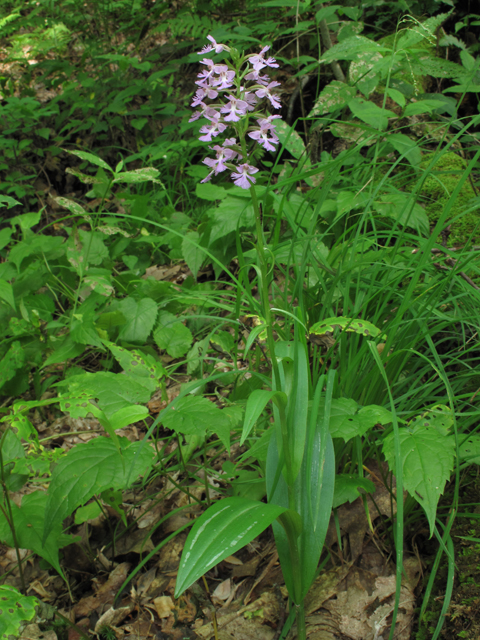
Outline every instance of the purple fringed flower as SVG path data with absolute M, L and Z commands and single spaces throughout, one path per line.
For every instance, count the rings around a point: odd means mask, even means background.
M 207 38 L 213 44 L 209 45 L 205 45 L 199 53 L 198 51 L 198 55 L 201 55 L 209 52 L 214 50 L 216 52 L 214 53 L 219 53 L 223 51 L 224 50 L 228 50 L 230 49 L 223 44 L 218 44 L 212 36 L 208 35 Z
M 275 59 L 271 57 L 267 59 L 264 58 L 264 54 L 271 48 L 268 45 L 261 50 L 259 54 L 251 56 L 249 59 L 249 61 L 252 65 L 255 71 L 257 72 L 266 66 L 278 68 L 279 65 L 276 63 Z
M 209 143 L 212 139 L 212 136 L 215 137 L 225 130 L 228 127 L 220 121 L 220 114 L 215 111 L 215 117 L 209 118 L 211 121 L 211 125 L 205 125 L 200 128 L 200 133 L 204 134 L 198 139 Z
M 256 91 L 255 92 L 256 96 L 260 98 L 267 97 L 271 103 L 274 108 L 281 108 L 281 105 L 276 94 L 271 94 L 271 89 L 281 85 L 279 82 L 270 82 L 267 86 Z
M 232 172 L 231 176 L 234 181 L 234 184 L 244 189 L 249 189 L 251 185 L 255 183 L 255 178 L 250 175 L 259 171 L 258 168 L 252 166 L 247 163 L 244 163 L 237 166 L 238 172 Z
M 240 117 L 245 115 L 247 110 L 249 106 L 246 101 L 239 99 L 232 95 L 228 95 L 227 98 L 230 101 L 229 104 L 225 105 L 220 109 L 221 113 L 228 114 L 224 117 L 224 121 L 235 122 L 240 120 Z
M 228 148 L 230 145 L 234 145 L 236 142 L 234 138 L 232 139 L 227 139 L 222 146 L 216 145 L 210 149 L 216 151 L 216 158 L 206 158 L 202 162 L 213 169 L 201 182 L 203 183 L 209 181 L 212 176 L 224 171 L 228 168 L 224 162 L 233 160 L 238 155 L 237 152 L 232 149 Z
M 261 145 L 263 146 L 265 150 L 272 151 L 276 150 L 273 144 L 278 144 L 279 140 L 275 134 L 271 134 L 271 138 L 268 138 L 268 131 L 257 130 L 250 132 L 249 131 L 248 136 L 255 140 Z

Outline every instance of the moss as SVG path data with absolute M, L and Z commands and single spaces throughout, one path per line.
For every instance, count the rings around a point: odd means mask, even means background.
M 426 205 L 425 209 L 431 225 L 433 227 L 443 212 L 466 167 L 465 161 L 453 152 L 447 152 L 437 161 L 423 185 L 420 194 L 424 200 Z M 452 223 L 448 244 L 452 246 L 465 245 L 471 237 L 474 243 L 478 244 L 480 240 L 480 210 L 467 212 Z M 469 178 L 464 183 L 451 209 L 448 221 L 472 207 L 472 200 L 477 198 Z M 428 154 L 422 159 L 421 168 L 426 170 L 435 154 Z

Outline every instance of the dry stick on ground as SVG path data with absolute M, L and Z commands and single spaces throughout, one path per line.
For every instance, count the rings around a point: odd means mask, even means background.
M 321 37 L 323 41 L 325 49 L 329 49 L 332 47 L 332 43 L 326 19 L 322 19 L 319 24 Z M 340 81 L 344 83 L 347 82 L 345 76 L 338 62 L 333 60 L 331 63 L 331 67 L 336 80 Z

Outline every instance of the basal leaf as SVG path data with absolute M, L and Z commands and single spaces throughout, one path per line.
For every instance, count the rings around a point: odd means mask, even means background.
M 84 504 L 94 495 L 108 489 L 125 489 L 129 484 L 147 472 L 153 460 L 154 454 L 151 448 L 140 442 L 130 443 L 127 438 L 119 438 L 121 454 L 117 449 L 111 438 L 99 437 L 85 443 L 78 444 L 61 459 L 53 471 L 45 511 L 45 524 L 43 538 L 47 538 L 55 522 L 61 522 L 79 506 Z
M 433 426 L 425 426 L 420 422 L 416 422 L 413 428 L 400 428 L 399 434 L 403 471 L 403 486 L 419 503 L 425 511 L 430 525 L 430 534 L 433 535 L 437 505 L 440 496 L 443 492 L 446 482 L 449 478 L 453 469 L 455 444 L 454 436 L 441 436 Z M 394 434 L 390 433 L 384 440 L 383 451 L 392 472 L 396 473 Z
M 211 506 L 204 514 L 197 519 L 187 538 L 183 551 L 176 582 L 175 597 L 177 598 L 190 586 L 204 574 L 221 561 L 231 555 L 250 542 L 263 531 L 279 516 L 287 509 L 281 507 L 238 497 L 232 497 L 220 501 Z

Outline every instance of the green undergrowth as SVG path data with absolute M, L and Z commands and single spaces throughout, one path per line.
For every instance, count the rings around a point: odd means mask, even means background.
M 287 543 L 307 545 L 308 532 L 327 525 L 333 510 L 375 489 L 365 472 L 371 459 L 386 463 L 385 485 L 405 489 L 409 497 L 385 523 L 389 544 L 397 540 L 397 596 L 401 580 L 401 554 L 420 528 L 432 555 L 418 622 L 419 637 L 438 638 L 451 596 L 456 556 L 466 551 L 451 514 L 462 516 L 458 499 L 480 462 L 478 347 L 478 45 L 466 43 L 478 17 L 439 12 L 435 3 L 422 17 L 405 15 L 397 3 L 180 2 L 7 3 L 8 17 L 0 21 L 1 54 L 6 70 L 0 78 L 0 541 L 18 551 L 18 567 L 6 578 L 7 585 L 25 590 L 20 548 L 36 553 L 75 598 L 80 580 L 62 559 L 62 549 L 79 541 L 79 526 L 116 513 L 107 552 L 137 526 L 137 512 L 123 498 L 132 491 L 140 504 L 161 484 L 180 489 L 198 519 L 176 589 L 184 589 L 245 540 L 245 512 L 266 526 L 271 523 L 284 559 Z M 206 35 L 250 53 L 269 43 L 280 67 L 268 71 L 282 85 L 282 121 L 276 121 L 279 141 L 275 154 L 259 148 L 251 155 L 259 170 L 254 192 L 235 186 L 227 176 L 206 181 L 208 145 L 198 141 L 200 122 L 190 121 L 190 104 Z M 213 553 L 200 535 L 208 508 L 223 511 L 221 497 L 246 510 L 235 526 L 219 519 Z M 44 426 L 66 416 L 74 432 L 93 421 L 97 437 L 64 449 L 58 446 L 59 433 L 42 436 Z M 0 636 L 34 617 L 33 603 L 12 588 L 4 592 L 5 603 L 18 603 L 18 615 L 2 628 Z M 155 544 L 124 583 L 125 589 L 167 542 L 160 526 L 178 512 L 166 513 L 147 533 Z M 301 589 L 287 570 L 287 588 L 302 595 L 315 569 L 307 566 Z M 324 457 L 329 447 L 324 488 L 312 451 Z M 445 594 L 439 611 L 428 608 L 439 584 Z M 451 616 L 461 616 L 473 603 L 456 601 Z M 293 453 L 282 472 L 282 456 L 290 443 Z

